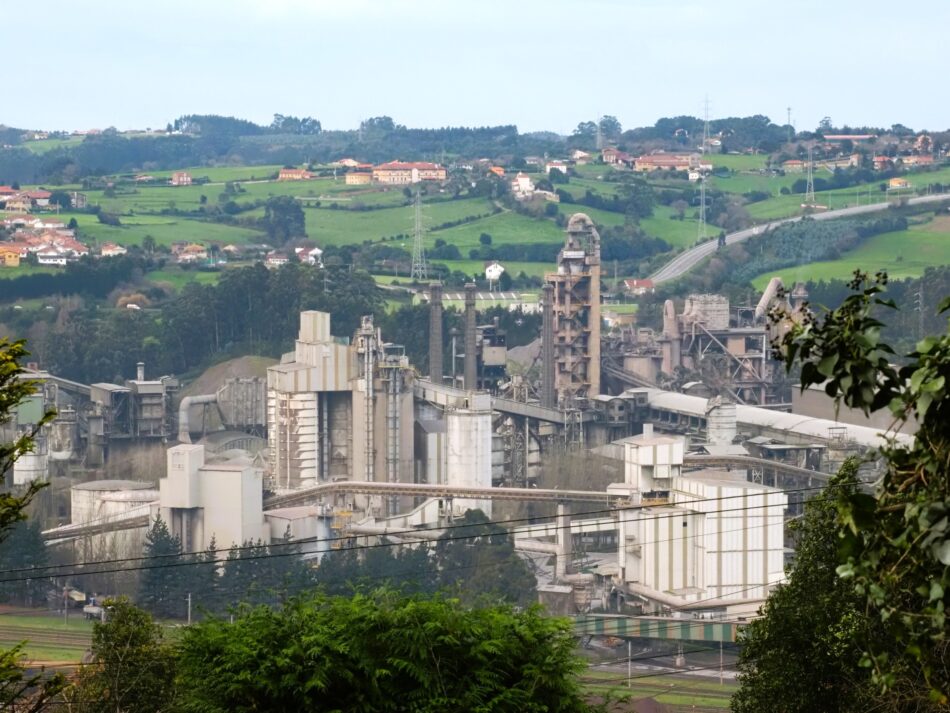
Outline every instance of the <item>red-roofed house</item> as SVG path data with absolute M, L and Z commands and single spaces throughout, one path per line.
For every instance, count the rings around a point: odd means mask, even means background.
M 0 185 L 0 196 L 11 196 L 17 194 L 19 191 L 15 189 L 10 186 Z
M 635 295 L 643 295 L 647 293 L 651 293 L 655 291 L 655 287 L 654 282 L 650 279 L 624 279 L 624 289 L 628 292 Z
M 169 182 L 173 186 L 186 186 L 192 184 L 192 177 L 188 172 L 182 171 L 178 171 L 173 173 Z
M 51 192 L 40 189 L 27 191 L 22 194 L 33 202 L 36 206 L 45 207 L 49 205 L 49 200 L 52 194 Z
M 884 170 L 893 167 L 893 159 L 887 156 L 881 155 L 873 156 L 872 162 L 874 170 Z
M 782 162 L 782 169 L 787 172 L 792 172 L 799 173 L 804 171 L 805 163 L 804 161 L 797 159 L 792 159 Z
M 568 172 L 568 166 L 566 162 L 558 160 L 548 161 L 545 165 L 545 171 L 548 175 L 553 170 L 557 170 L 566 176 Z
M 288 168 L 281 168 L 278 174 L 277 181 L 291 181 L 308 180 L 313 178 L 313 174 L 304 169 Z
M 118 256 L 127 254 L 127 249 L 120 245 L 110 242 L 106 242 L 101 245 L 100 249 L 100 253 L 102 257 Z
M 490 172 L 497 176 L 501 178 L 505 178 L 505 172 L 503 168 L 497 166 L 493 166 L 489 168 L 489 172 Z

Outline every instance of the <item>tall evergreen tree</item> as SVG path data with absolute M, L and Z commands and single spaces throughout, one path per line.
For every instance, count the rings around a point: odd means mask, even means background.
M 34 519 L 17 523 L 8 531 L 8 536 L 0 542 L 0 571 L 22 570 L 28 568 L 42 569 L 48 563 L 48 554 L 41 527 Z M 47 585 L 42 579 L 35 580 L 17 581 L 0 583 L 0 600 L 26 606 L 35 606 L 43 600 Z
M 178 537 L 172 535 L 163 519 L 157 516 L 145 539 L 144 555 L 149 559 L 145 561 L 148 567 L 142 571 L 138 602 L 156 617 L 183 617 L 186 609 L 184 580 L 189 576 L 185 571 L 191 567 L 176 566 L 181 563 L 181 544 Z

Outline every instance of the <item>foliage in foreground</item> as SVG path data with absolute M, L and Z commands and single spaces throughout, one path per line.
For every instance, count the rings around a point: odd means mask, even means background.
M 802 520 L 789 524 L 796 536 L 796 557 L 786 582 L 773 592 L 762 609 L 762 617 L 754 620 L 743 630 L 739 662 L 740 686 L 732 699 L 732 710 L 738 713 L 755 713 L 768 710 L 780 713 L 814 713 L 818 711 L 835 711 L 839 713 L 862 713 L 870 709 L 874 694 L 868 669 L 859 667 L 860 643 L 870 635 L 870 622 L 852 585 L 838 576 L 837 498 L 857 492 L 857 460 L 847 462 L 823 492 L 806 503 Z
M 61 688 L 63 681 L 62 676 L 45 677 L 41 674 L 32 674 L 22 669 L 22 644 L 7 650 L 0 650 L 0 710 L 23 711 L 40 710 L 46 700 Z M 28 354 L 23 341 L 10 342 L 0 338 L 0 425 L 7 423 L 13 416 L 15 408 L 29 396 L 36 392 L 36 383 L 20 377 L 25 373 L 21 363 Z M 20 496 L 6 492 L 0 493 L 0 543 L 9 536 L 11 529 L 26 518 L 25 511 L 33 497 L 45 484 L 32 483 Z M 41 426 L 51 420 L 54 414 L 48 413 L 33 432 L 21 436 L 11 443 L 0 443 L 0 475 L 4 474 L 13 467 L 17 459 L 34 448 L 34 437 Z
M 946 611 L 950 578 L 950 332 L 921 340 L 914 351 L 900 357 L 879 338 L 883 324 L 872 315 L 874 309 L 893 308 L 894 303 L 882 297 L 888 276 L 879 272 L 873 279 L 858 272 L 850 286 L 854 292 L 841 306 L 818 319 L 809 314 L 789 327 L 775 345 L 788 366 L 801 362 L 801 388 L 820 384 L 835 401 L 867 413 L 889 409 L 898 428 L 913 415 L 919 427 L 912 444 L 894 437 L 880 450 L 886 469 L 874 496 L 856 491 L 839 497 L 839 576 L 851 582 L 876 636 L 862 639 L 860 665 L 870 668 L 873 679 L 897 709 L 920 710 L 929 703 L 944 707 L 950 704 L 950 647 L 948 643 Z M 940 303 L 940 313 L 950 310 L 950 298 Z M 916 683 L 917 670 L 923 676 L 922 686 Z
M 404 598 L 388 590 L 349 598 L 321 595 L 289 601 L 281 610 L 267 607 L 245 608 L 231 622 L 224 618 L 207 620 L 186 629 L 178 643 L 168 644 L 148 615 L 123 600 L 110 602 L 110 621 L 95 626 L 93 650 L 96 659 L 62 697 L 68 709 L 77 713 L 187 711 L 206 713 L 307 710 L 317 712 L 410 711 L 419 712 L 468 711 L 569 713 L 589 710 L 581 697 L 575 673 L 581 668 L 568 622 L 543 616 L 539 608 L 517 611 L 509 607 L 466 608 L 456 600 L 437 598 Z

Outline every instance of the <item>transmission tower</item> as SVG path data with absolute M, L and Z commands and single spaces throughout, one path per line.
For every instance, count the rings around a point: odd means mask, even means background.
M 791 116 L 792 108 L 787 106 L 787 143 L 790 144 L 792 143 L 792 129 Z
M 810 145 L 808 149 L 807 174 L 807 180 L 804 201 L 804 205 L 813 206 L 816 202 L 814 186 L 814 175 L 813 149 Z
M 423 241 L 424 232 L 423 228 L 421 206 L 421 192 L 417 189 L 415 194 L 414 209 L 414 233 L 412 253 L 411 273 L 410 276 L 412 280 L 425 281 L 428 279 L 427 272 L 427 267 Z

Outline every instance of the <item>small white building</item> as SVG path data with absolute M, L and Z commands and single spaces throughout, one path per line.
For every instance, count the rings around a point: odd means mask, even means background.
M 511 189 L 513 194 L 516 199 L 526 199 L 531 197 L 535 190 L 535 186 L 530 176 L 520 171 L 511 181 Z

